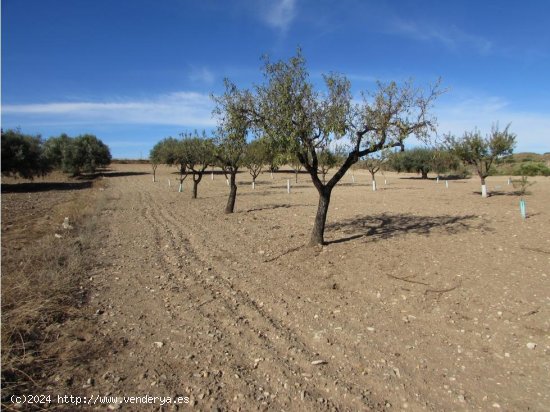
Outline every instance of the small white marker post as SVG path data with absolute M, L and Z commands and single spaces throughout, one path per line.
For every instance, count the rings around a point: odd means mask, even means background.
M 168 179 L 168 186 L 170 187 L 171 186 L 171 182 L 169 178 Z
M 290 194 L 290 179 L 287 179 L 287 193 Z
M 385 179 L 384 182 L 385 185 L 387 185 L 387 179 Z
M 440 181 L 439 176 L 437 176 L 436 181 L 436 183 L 439 183 L 439 179 Z
M 448 180 L 446 180 L 445 182 L 445 186 L 448 190 L 449 185 L 448 184 Z
M 509 177 L 507 181 L 507 184 L 510 185 L 511 183 L 511 178 Z

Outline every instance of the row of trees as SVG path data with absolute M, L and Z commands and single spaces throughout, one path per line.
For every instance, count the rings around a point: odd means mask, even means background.
M 109 148 L 99 139 L 95 135 L 86 134 L 72 138 L 65 134 L 58 137 L 52 137 L 44 141 L 40 136 L 26 135 L 17 130 L 2 130 L 1 135 L 2 164 L 1 169 L 3 176 L 17 176 L 31 179 L 37 176 L 44 176 L 56 168 L 74 176 L 84 173 L 94 173 L 98 168 L 108 166 L 112 160 Z
M 240 89 L 226 78 L 224 94 L 213 97 L 216 105 L 213 113 L 218 121 L 210 160 L 222 168 L 230 183 L 229 196 L 225 211 L 230 214 L 234 210 L 237 188 L 235 177 L 240 166 L 247 166 L 254 179 L 266 162 L 272 171 L 280 161 L 291 165 L 297 174 L 301 167 L 308 173 L 319 195 L 318 207 L 310 240 L 311 245 L 324 244 L 324 231 L 332 190 L 350 168 L 366 157 L 377 168 L 376 163 L 381 161 L 379 154 L 397 148 L 403 152 L 406 139 L 412 136 L 425 143 L 436 128 L 436 120 L 430 113 L 434 102 L 442 92 L 439 81 L 423 89 L 415 87 L 411 80 L 399 85 L 394 82 L 377 84 L 377 89 L 371 93 L 364 93 L 361 104 L 352 99 L 350 81 L 343 76 L 333 73 L 323 76 L 325 89 L 320 93 L 310 81 L 304 58 L 299 50 L 290 60 L 273 62 L 265 57 L 263 69 L 264 82 L 249 89 Z M 463 162 L 475 166 L 482 180 L 482 193 L 486 195 L 485 176 L 494 160 L 511 152 L 516 138 L 507 128 L 501 132 L 495 127 L 490 136 L 484 139 L 478 132 L 467 133 L 460 139 L 450 136 L 445 137 L 446 148 Z M 161 147 L 174 144 L 191 145 L 190 141 L 199 137 L 184 136 L 183 140 L 166 139 L 158 144 L 151 153 L 153 163 L 177 164 L 183 174 L 187 169 L 200 176 L 193 166 L 201 163 L 188 154 L 192 161 L 171 160 L 169 156 L 156 158 L 157 151 L 162 152 Z M 438 156 L 434 161 L 434 169 L 447 167 L 451 157 Z M 266 160 L 259 162 L 255 154 L 266 152 Z M 336 168 L 330 179 L 326 178 L 329 168 Z M 410 166 L 402 165 L 405 170 Z

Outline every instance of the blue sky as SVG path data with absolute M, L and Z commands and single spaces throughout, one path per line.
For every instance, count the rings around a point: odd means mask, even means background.
M 428 84 L 441 76 L 448 92 L 437 101 L 435 109 L 439 124 L 438 132 L 461 134 L 476 127 L 486 133 L 496 121 L 502 126 L 512 122 L 511 130 L 519 136 L 516 151 L 550 152 L 550 2 L 543 0 L 524 1 L 414 0 L 375 1 L 361 0 L 200 0 L 2 0 L 2 126 L 48 137 L 65 132 L 71 135 L 93 133 L 109 145 L 114 157 L 136 158 L 147 157 L 150 149 L 160 139 L 185 131 L 215 127 L 209 94 L 222 92 L 223 78 L 228 77 L 242 87 L 249 87 L 262 80 L 260 56 L 267 53 L 274 59 L 291 57 L 299 45 L 303 49 L 313 82 L 321 84 L 321 74 L 333 71 L 345 74 L 351 79 L 354 94 L 374 89 L 376 79 L 402 81 L 412 77 L 419 84 Z

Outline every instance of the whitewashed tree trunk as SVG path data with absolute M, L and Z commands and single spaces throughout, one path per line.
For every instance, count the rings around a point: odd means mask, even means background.
M 290 193 L 290 179 L 287 179 L 287 193 Z
M 483 199 L 484 198 L 488 197 L 487 191 L 487 187 L 486 184 L 483 184 L 481 187 L 481 191 Z
M 214 180 L 214 174 L 212 170 L 211 175 L 211 180 Z
M 254 191 L 255 187 L 255 183 L 253 180 L 252 184 L 252 188 Z
M 178 190 L 178 192 L 181 192 L 179 193 L 183 192 L 183 183 L 180 183 Z
M 377 188 L 376 183 L 376 182 L 374 179 L 372 182 L 372 190 L 375 191 L 376 191 L 376 186 Z
M 170 187 L 171 186 L 171 182 L 169 178 L 168 180 L 168 186 Z
M 448 182 L 446 179 L 445 183 L 445 187 L 448 188 L 449 187 Z
M 439 183 L 439 176 L 437 176 L 436 181 L 436 183 Z

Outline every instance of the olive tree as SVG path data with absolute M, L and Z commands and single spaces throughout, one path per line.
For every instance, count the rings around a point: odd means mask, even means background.
M 478 129 L 471 132 L 465 132 L 462 138 L 456 138 L 450 134 L 445 137 L 445 143 L 449 150 L 461 160 L 464 164 L 474 166 L 481 181 L 481 191 L 482 197 L 488 197 L 486 182 L 486 178 L 490 175 L 491 167 L 495 161 L 505 156 L 511 155 L 516 142 L 516 135 L 509 131 L 510 124 L 508 124 L 503 131 L 500 131 L 498 125 L 493 125 L 489 134 L 484 139 Z
M 52 166 L 44 152 L 42 138 L 38 135 L 36 136 L 26 135 L 17 130 L 1 130 L 1 174 L 7 176 L 18 176 L 24 178 L 31 179 L 37 176 L 43 176 L 51 171 Z
M 216 139 L 216 149 L 215 156 L 227 179 L 229 175 L 230 190 L 227 204 L 224 212 L 228 214 L 234 212 L 237 191 L 236 176 L 239 168 L 241 167 L 247 144 L 247 137 L 251 123 L 246 110 L 250 105 L 251 96 L 248 91 L 241 91 L 232 83 L 226 79 L 225 82 L 225 92 L 220 96 L 212 96 L 216 105 L 213 111 L 218 120 L 218 129 Z
M 326 90 L 322 93 L 317 91 L 309 80 L 304 57 L 299 50 L 297 55 L 286 61 L 271 62 L 266 57 L 264 68 L 265 82 L 255 87 L 255 95 L 248 112 L 255 127 L 265 135 L 278 142 L 279 146 L 294 154 L 309 174 L 319 196 L 319 201 L 309 245 L 323 244 L 325 226 L 332 190 L 351 166 L 364 156 L 390 147 L 402 147 L 406 138 L 413 134 L 422 139 L 434 130 L 434 120 L 428 116 L 429 108 L 439 93 L 438 84 L 430 88 L 426 95 L 421 89 L 415 89 L 410 81 L 401 86 L 393 82 L 386 84 L 378 83 L 378 88 L 373 94 L 365 95 L 361 104 L 353 104 L 350 81 L 343 76 L 333 73 L 323 76 Z M 324 184 L 319 175 L 319 160 L 318 151 L 328 149 L 333 141 L 347 136 L 350 145 L 342 163 L 330 179 Z
M 53 166 L 60 169 L 64 172 L 77 176 L 83 173 L 93 173 L 99 168 L 105 167 L 109 165 L 111 161 L 111 155 L 109 147 L 94 135 L 86 134 L 72 138 L 64 134 L 57 137 L 52 137 L 47 140 L 44 145 L 45 154 Z
M 393 169 L 399 172 L 406 171 L 404 172 L 420 173 L 422 179 L 428 179 L 428 174 L 433 168 L 434 153 L 431 149 L 425 148 L 413 148 L 415 149 L 394 153 L 391 157 L 391 161 L 390 163 Z

